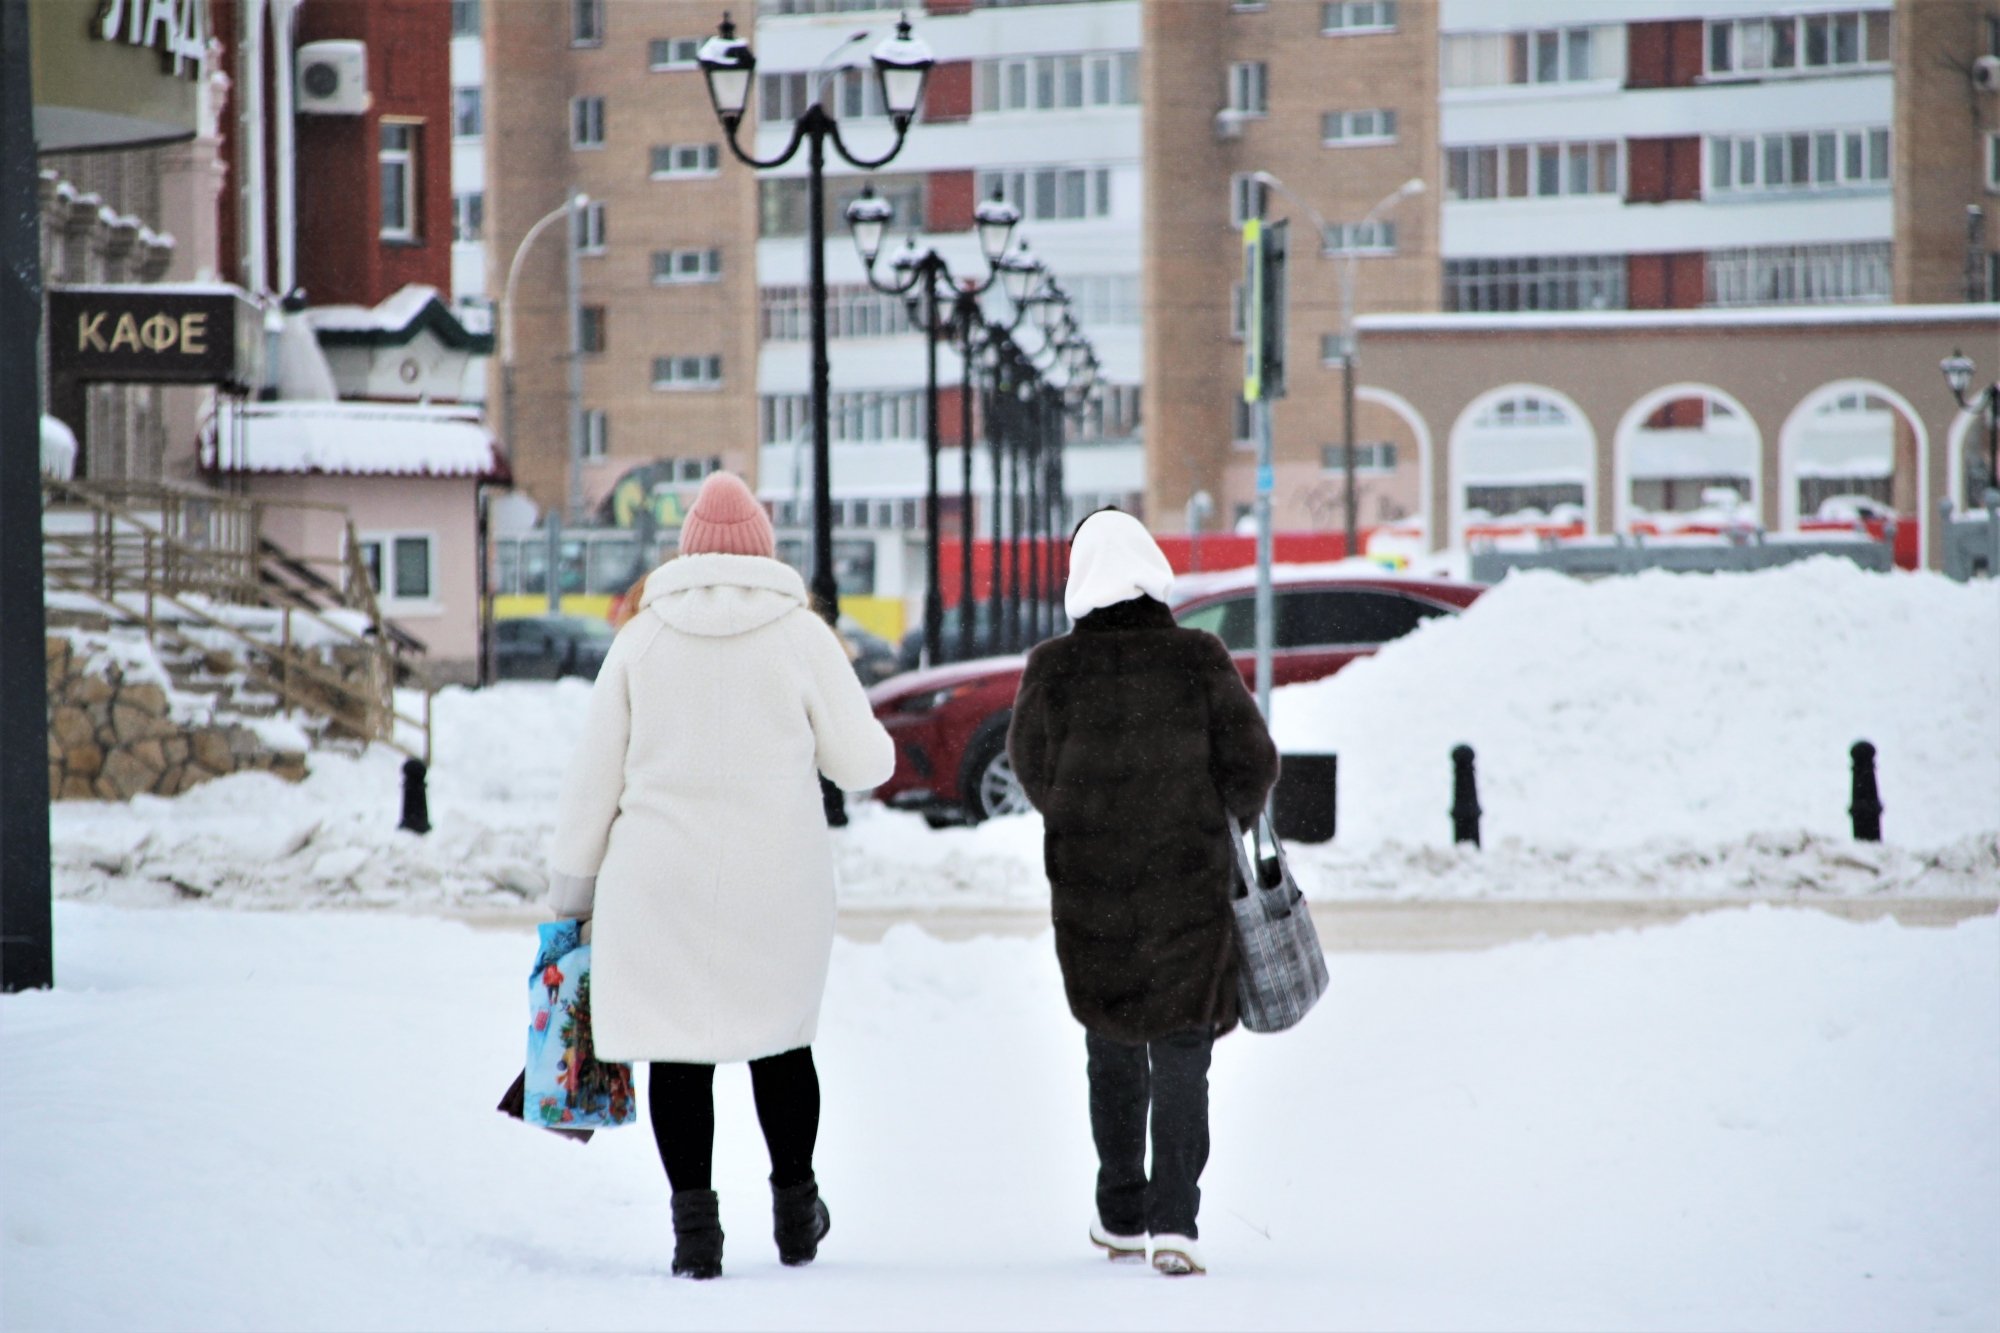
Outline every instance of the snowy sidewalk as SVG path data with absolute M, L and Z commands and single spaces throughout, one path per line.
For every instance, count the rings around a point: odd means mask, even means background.
M 705 1285 L 669 1279 L 666 1190 L 645 1129 L 616 1130 L 581 1148 L 505 1120 L 489 1109 L 518 1064 L 529 935 L 395 915 L 150 911 L 58 905 L 58 991 L 0 998 L 5 1239 L 0 1240 L 0 1325 L 12 1329 L 903 1328 L 1994 1328 L 2000 1309 L 2000 920 L 1921 929 L 1764 908 L 1705 914 L 1672 926 L 1458 953 L 1340 955 L 1324 1007 L 1285 1037 L 1232 1036 L 1217 1048 L 1203 1222 L 1213 1275 L 1177 1283 L 1100 1261 L 1083 1241 L 1092 1184 L 1080 1047 L 1045 936 L 941 942 L 905 925 L 875 944 L 838 943 L 818 1051 L 826 1094 L 819 1167 L 836 1225 L 815 1267 L 784 1271 L 770 1250 L 763 1156 L 740 1069 L 717 1078 L 727 1278 Z

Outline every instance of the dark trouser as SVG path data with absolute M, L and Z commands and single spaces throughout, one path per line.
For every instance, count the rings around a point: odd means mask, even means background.
M 1200 1193 L 1198 1182 L 1209 1152 L 1207 1076 L 1214 1038 L 1207 1033 L 1181 1033 L 1145 1044 L 1127 1044 L 1087 1032 L 1090 1117 L 1100 1163 L 1096 1193 L 1100 1223 L 1115 1235 L 1174 1234 L 1196 1237 Z M 1149 1109 L 1151 1114 L 1152 1171 L 1149 1179 L 1145 1159 Z
M 820 1089 L 810 1047 L 800 1048 L 749 1062 L 754 1101 L 772 1163 L 771 1183 L 780 1187 L 802 1184 L 813 1178 L 812 1162 L 820 1111 Z M 712 1091 L 714 1065 L 654 1062 L 650 1065 L 648 1095 L 650 1117 L 658 1151 L 673 1191 L 712 1189 L 714 1114 Z

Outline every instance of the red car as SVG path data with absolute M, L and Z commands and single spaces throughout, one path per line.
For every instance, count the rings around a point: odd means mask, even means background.
M 897 743 L 897 771 L 875 794 L 893 807 L 921 810 L 934 827 L 1028 810 L 1005 751 L 1006 734 L 1025 657 L 1016 655 L 975 660 L 894 675 L 869 691 L 870 704 Z M 1274 577 L 1275 610 L 1273 684 L 1283 685 L 1326 677 L 1436 616 L 1458 613 L 1485 591 L 1481 585 L 1393 577 L 1312 576 L 1281 570 Z M 1188 576 L 1175 580 L 1173 610 L 1180 625 L 1214 632 L 1228 646 L 1247 684 L 1254 682 L 1254 573 L 1247 569 Z

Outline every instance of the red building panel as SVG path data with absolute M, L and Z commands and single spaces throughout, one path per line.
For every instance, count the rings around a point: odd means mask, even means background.
M 935 232 L 953 232 L 969 230 L 973 226 L 976 190 L 974 173 L 968 170 L 930 172 L 926 197 L 926 229 Z
M 933 68 L 926 85 L 922 114 L 924 122 L 950 122 L 968 120 L 972 113 L 973 83 L 973 67 L 970 61 L 942 62 Z

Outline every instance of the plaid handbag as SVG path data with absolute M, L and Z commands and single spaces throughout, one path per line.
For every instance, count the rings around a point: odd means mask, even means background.
M 1241 1022 L 1250 1032 L 1280 1032 L 1297 1024 L 1321 997 L 1329 985 L 1329 971 L 1307 905 L 1291 873 L 1267 812 L 1249 832 L 1257 845 L 1255 855 L 1245 849 L 1245 828 L 1231 815 L 1229 821 L 1236 864 L 1236 882 L 1231 904 L 1239 942 L 1240 962 L 1238 989 Z M 1272 855 L 1262 856 L 1262 839 L 1268 834 Z

